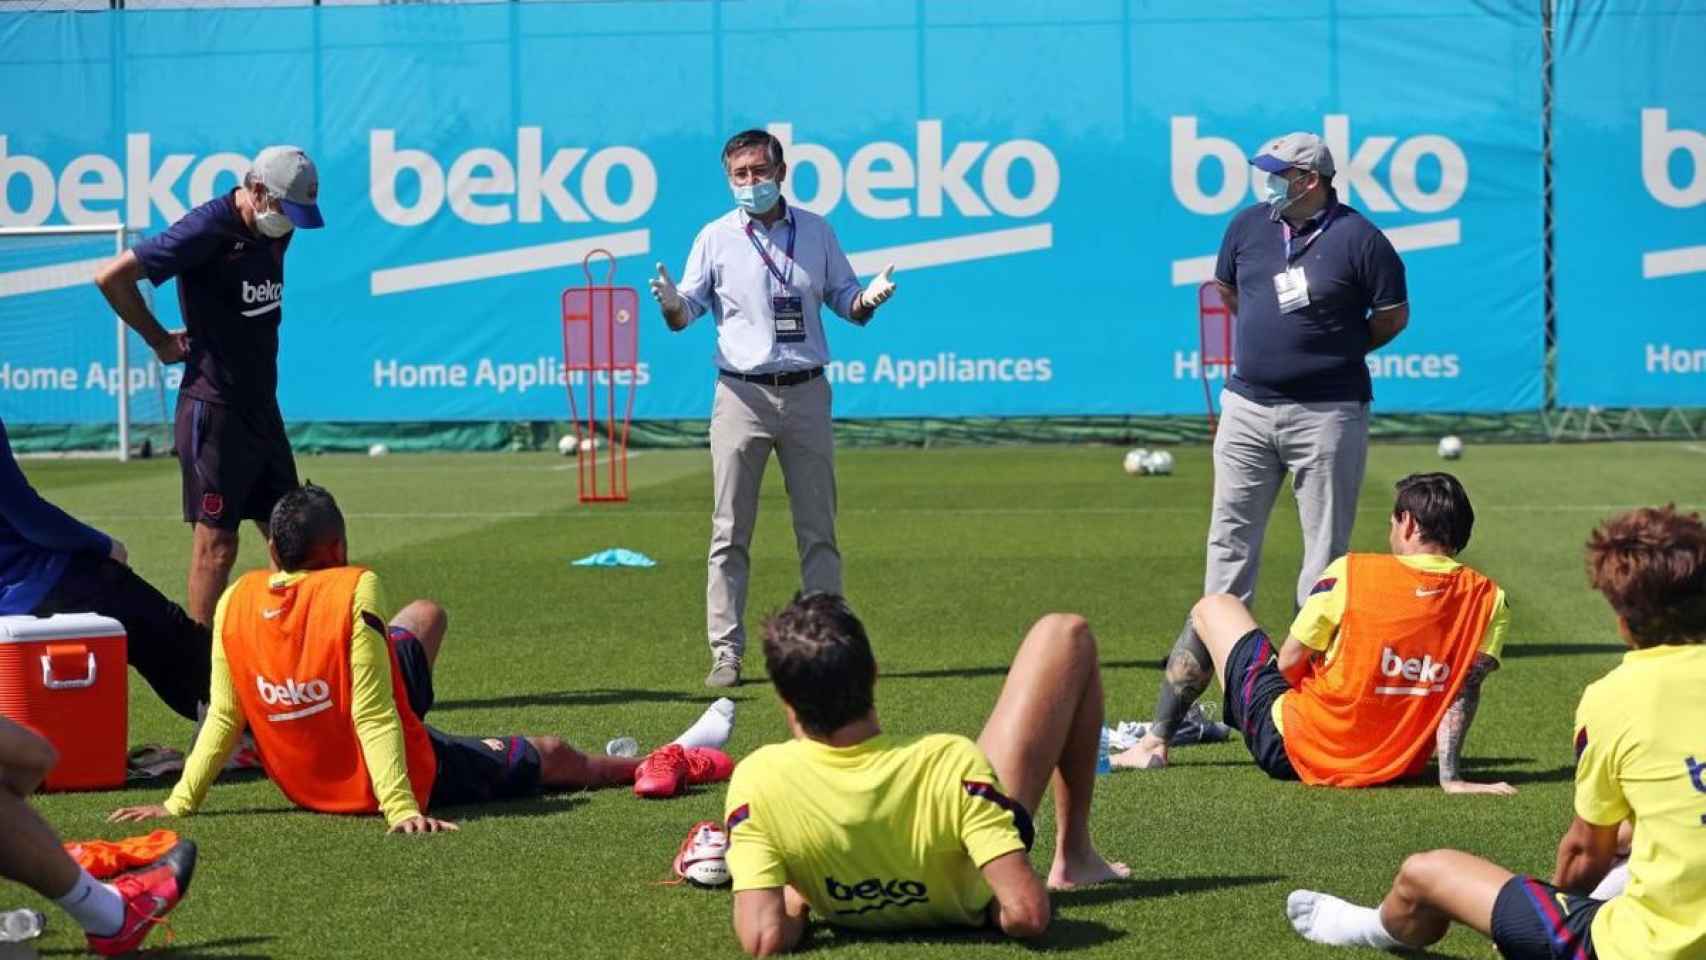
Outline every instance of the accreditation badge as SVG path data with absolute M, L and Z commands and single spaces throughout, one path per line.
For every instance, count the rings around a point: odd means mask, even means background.
M 805 338 L 802 298 L 798 296 L 784 296 L 776 295 L 771 297 L 775 333 L 777 342 L 802 342 Z
M 1280 309 L 1282 313 L 1295 312 L 1309 305 L 1310 301 L 1307 279 L 1304 268 L 1300 264 L 1274 276 L 1274 283 Z

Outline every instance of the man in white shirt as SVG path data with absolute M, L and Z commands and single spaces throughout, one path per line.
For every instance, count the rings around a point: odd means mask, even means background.
M 835 538 L 836 495 L 830 387 L 823 375 L 829 354 L 820 314 L 823 306 L 861 327 L 894 292 L 891 264 L 863 290 L 831 227 L 819 216 L 786 204 L 779 191 L 787 171 L 780 142 L 764 129 L 737 133 L 723 148 L 722 160 L 737 207 L 700 230 L 678 286 L 660 262 L 650 286 L 671 331 L 680 331 L 709 310 L 717 325 L 716 363 L 718 370 L 710 429 L 715 502 L 707 588 L 707 631 L 714 661 L 706 685 L 724 688 L 738 684 L 746 637 L 743 621 L 748 583 L 749 547 L 757 513 L 761 481 L 772 449 L 777 452 L 789 497 L 805 592 L 842 593 L 841 560 Z

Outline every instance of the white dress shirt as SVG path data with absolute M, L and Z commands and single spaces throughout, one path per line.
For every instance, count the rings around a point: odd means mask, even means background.
M 848 319 L 861 287 L 831 227 L 822 217 L 797 207 L 784 206 L 784 214 L 769 227 L 738 208 L 706 225 L 696 237 L 677 287 L 687 306 L 690 322 L 710 310 L 718 328 L 715 361 L 719 368 L 735 372 L 761 374 L 790 372 L 814 368 L 830 362 L 820 314 L 822 305 Z M 797 342 L 777 342 L 771 297 L 779 295 L 800 297 L 805 337 Z M 770 270 L 752 240 L 762 245 L 772 264 L 790 281 L 786 289 Z M 792 238 L 794 248 L 791 271 L 786 251 Z

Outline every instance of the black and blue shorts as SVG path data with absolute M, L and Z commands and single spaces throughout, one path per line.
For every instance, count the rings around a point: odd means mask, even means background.
M 1591 929 L 1593 919 L 1604 902 L 1564 891 L 1530 876 L 1515 875 L 1502 887 L 1495 901 L 1491 922 L 1491 934 L 1495 945 L 1506 960 L 1597 960 Z
M 1274 702 L 1291 688 L 1277 666 L 1277 657 L 1269 637 L 1258 627 L 1250 631 L 1234 645 L 1224 669 L 1225 689 L 1223 712 L 1227 722 L 1239 730 L 1250 753 L 1258 766 L 1272 778 L 1282 780 L 1298 780 L 1297 775 L 1287 755 L 1283 736 L 1272 720 Z
M 523 736 L 463 737 L 449 734 L 425 724 L 436 757 L 437 771 L 429 801 L 431 809 L 537 796 L 541 789 L 541 759 L 536 747 Z M 408 696 L 408 705 L 417 718 L 423 719 L 434 703 L 431 664 L 419 639 L 405 627 L 389 626 L 389 637 Z

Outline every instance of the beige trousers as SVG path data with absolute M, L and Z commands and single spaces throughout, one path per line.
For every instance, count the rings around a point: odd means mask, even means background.
M 744 622 L 750 566 L 749 549 L 757 517 L 761 484 L 773 448 L 779 460 L 788 496 L 805 592 L 842 592 L 841 560 L 835 537 L 836 493 L 830 386 L 825 376 L 793 386 L 777 387 L 717 377 L 710 428 L 714 492 L 714 507 L 708 564 L 707 631 L 714 658 L 743 656 L 746 642 Z M 779 608 L 788 598 L 776 597 L 772 603 Z

